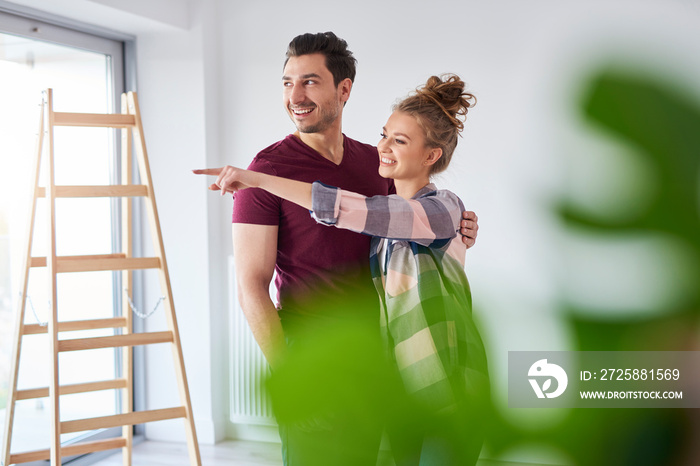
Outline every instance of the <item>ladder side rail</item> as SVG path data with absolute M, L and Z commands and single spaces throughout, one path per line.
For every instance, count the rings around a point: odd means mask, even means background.
M 50 307 L 50 315 L 48 322 L 49 345 L 51 358 L 49 391 L 50 405 L 51 433 L 50 447 L 51 466 L 61 466 L 61 448 L 60 437 L 61 433 L 60 414 L 58 328 L 57 279 L 57 267 L 55 201 L 55 193 L 54 124 L 52 89 L 47 89 L 48 119 L 48 146 L 46 178 L 46 187 L 47 223 L 49 243 L 46 256 Z
M 133 383 L 133 346 L 122 347 L 122 377 L 126 382 L 126 387 L 121 391 L 122 401 L 122 414 L 132 413 L 134 408 Z M 133 185 L 133 136 L 131 128 L 122 128 L 121 133 L 121 184 L 126 185 Z M 122 252 L 127 258 L 133 258 L 133 207 L 134 199 L 130 197 L 122 198 L 122 232 L 121 236 Z M 132 466 L 133 437 L 134 425 L 123 425 L 122 430 L 122 437 L 126 441 L 122 449 L 122 456 L 123 466 Z M 129 306 L 128 297 L 124 296 L 122 300 L 122 315 L 126 320 L 123 332 L 129 334 L 133 332 L 133 314 Z M 122 273 L 122 288 L 127 290 L 133 297 L 133 271 L 125 269 Z M 127 97 L 124 92 L 121 96 L 121 114 L 128 114 L 128 106 Z M 126 293 L 122 289 L 122 295 Z
M 35 148 L 35 160 L 32 174 L 33 190 L 29 215 L 27 221 L 27 234 L 25 246 L 26 253 L 23 259 L 21 289 L 21 295 L 16 316 L 13 351 L 11 362 L 11 367 L 9 385 L 9 395 L 6 405 L 5 427 L 3 443 L 4 447 L 3 454 L 3 465 L 10 465 L 11 445 L 19 368 L 28 288 L 29 274 L 31 266 L 31 254 L 34 232 L 36 211 L 39 187 L 39 178 L 44 138 L 46 110 L 46 101 L 42 99 L 39 122 L 39 131 Z
M 159 220 L 153 184 L 148 159 L 143 128 L 137 96 L 135 92 L 128 92 L 127 97 L 129 111 L 135 118 L 134 134 L 135 148 L 141 182 L 147 186 L 148 192 L 146 203 L 151 234 L 155 251 L 161 262 L 159 274 L 161 289 L 166 298 L 164 302 L 165 314 L 169 329 L 173 336 L 172 350 L 181 402 L 186 411 L 185 424 L 188 447 L 191 463 L 201 465 L 201 461 L 185 368 L 182 348 L 178 328 L 163 241 Z

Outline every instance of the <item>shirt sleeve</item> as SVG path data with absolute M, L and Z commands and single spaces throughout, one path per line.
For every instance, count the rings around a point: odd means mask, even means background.
M 438 190 L 417 199 L 408 200 L 396 195 L 368 197 L 316 182 L 312 185 L 312 217 L 318 222 L 350 230 L 369 235 L 398 240 L 412 241 L 427 246 L 436 241 L 453 239 L 457 234 L 462 212 L 464 208 L 460 200 L 454 193 L 444 190 Z
M 266 225 L 278 225 L 281 213 L 281 199 L 259 188 L 248 188 L 237 192 L 233 196 L 234 202 L 233 206 L 232 223 L 240 223 Z M 266 161 L 256 156 L 248 167 L 249 170 L 273 175 L 277 174 L 273 167 Z

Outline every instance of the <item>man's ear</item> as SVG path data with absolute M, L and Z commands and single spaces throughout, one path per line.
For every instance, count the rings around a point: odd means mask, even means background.
M 432 148 L 428 153 L 425 159 L 423 164 L 427 166 L 433 165 L 435 163 L 440 159 L 443 153 L 441 148 Z
M 342 102 L 345 104 L 349 99 L 353 83 L 349 78 L 345 78 L 345 79 L 341 81 L 338 85 L 337 89 L 339 93 Z

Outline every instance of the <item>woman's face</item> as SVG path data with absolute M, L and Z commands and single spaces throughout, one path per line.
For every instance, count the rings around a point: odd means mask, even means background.
M 432 149 L 425 148 L 425 136 L 423 130 L 413 116 L 396 110 L 389 118 L 381 134 L 381 138 L 377 146 L 380 160 L 379 172 L 380 176 L 397 180 L 406 180 L 420 177 L 424 178 L 429 176 L 430 165 L 425 163 Z

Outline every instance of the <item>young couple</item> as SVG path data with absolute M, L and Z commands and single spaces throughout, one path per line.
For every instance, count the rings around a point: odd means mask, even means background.
M 467 113 L 475 101 L 458 76 L 434 77 L 395 106 L 383 129 L 376 148 L 347 138 L 342 132 L 342 109 L 348 101 L 355 75 L 355 60 L 344 41 L 329 33 L 299 35 L 289 45 L 283 74 L 284 104 L 298 131 L 257 154 L 247 171 L 232 166 L 194 171 L 219 177 L 210 189 L 234 194 L 233 235 L 239 301 L 255 337 L 273 370 L 282 372 L 296 347 L 303 348 L 310 335 L 323 333 L 335 323 L 365 323 L 367 333 L 378 332 L 382 348 L 399 383 L 393 396 L 397 407 L 385 422 L 396 465 L 475 465 L 481 447 L 489 387 L 485 350 L 471 314 L 471 294 L 464 270 L 465 250 L 474 243 L 477 227 L 475 214 L 465 211 L 461 200 L 452 192 L 436 188 L 430 177 L 448 167 Z M 348 414 L 311 416 L 307 423 L 279 422 L 285 466 L 332 465 L 375 466 L 382 428 L 353 409 Z M 347 341 L 337 362 L 339 372 L 350 372 L 367 342 Z M 277 273 L 278 307 L 269 299 L 268 286 L 275 269 Z

